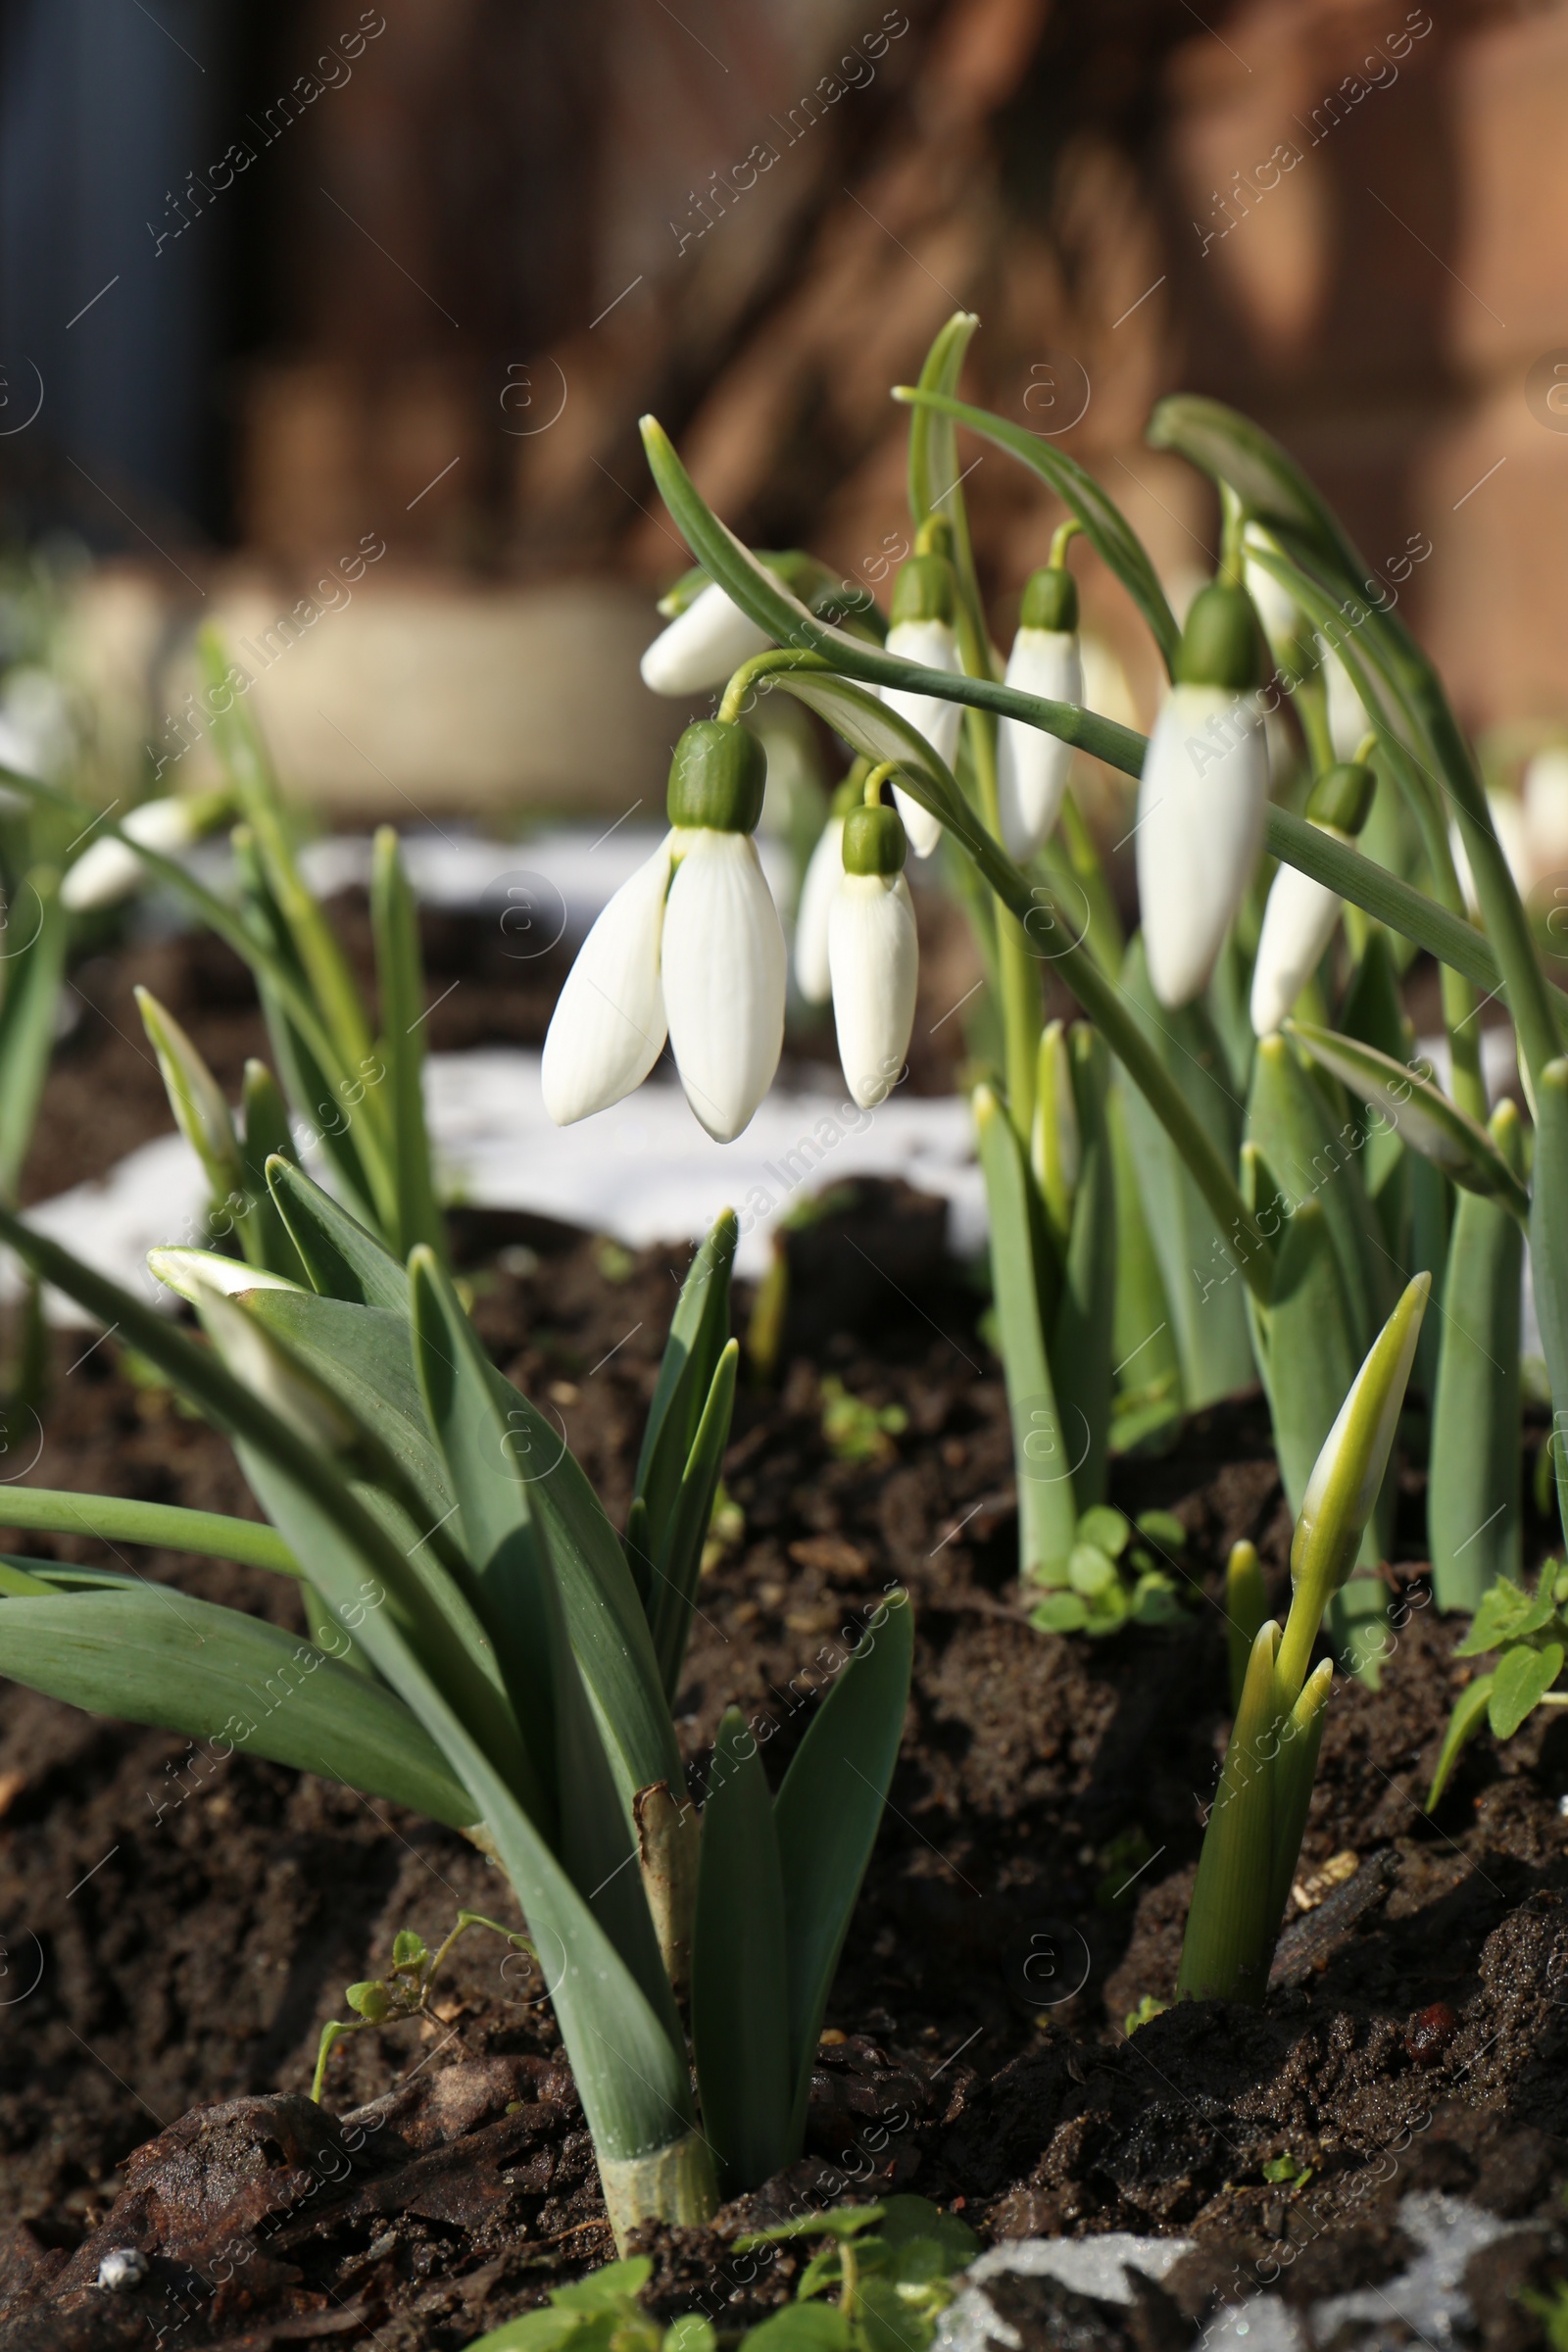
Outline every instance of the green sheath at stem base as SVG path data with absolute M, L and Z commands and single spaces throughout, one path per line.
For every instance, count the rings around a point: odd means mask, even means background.
M 691 2131 L 679 2139 L 640 2157 L 615 2158 L 600 2151 L 597 2159 L 608 2211 L 618 2253 L 623 2253 L 631 2232 L 643 2222 L 657 2219 L 678 2227 L 699 2227 L 710 2220 L 718 2207 L 718 2193 L 711 2152 L 699 2132 Z

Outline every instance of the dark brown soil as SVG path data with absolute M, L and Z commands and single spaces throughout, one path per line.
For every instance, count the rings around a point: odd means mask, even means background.
M 1288 1528 L 1260 1403 L 1245 1398 L 1195 1420 L 1170 1454 L 1118 1465 L 1116 1500 L 1174 1509 L 1186 1527 L 1190 1610 L 1176 1626 L 1097 1645 L 1035 1634 L 1015 1600 L 1010 1456 L 997 1367 L 973 1334 L 977 1298 L 956 1272 L 919 1259 L 928 1228 L 906 1197 L 883 1194 L 860 1214 L 900 1272 L 850 1297 L 820 1235 L 792 1299 L 796 1332 L 853 1321 L 740 1399 L 725 1482 L 745 1524 L 706 1578 L 679 1719 L 697 1770 L 725 1702 L 746 1706 L 781 1770 L 854 1622 L 898 1581 L 916 1603 L 916 1680 L 895 1789 L 830 2007 L 806 2165 L 793 2185 L 826 2201 L 897 2185 L 959 2206 L 985 2234 L 1155 2229 L 1201 2238 L 1181 2308 L 1199 2313 L 1288 2263 L 1347 2284 L 1354 2245 L 1387 2242 L 1394 2200 L 1410 2185 L 1462 2189 L 1508 2216 L 1554 2216 L 1568 2168 L 1568 1726 L 1472 1749 L 1435 1822 L 1419 1804 L 1462 1665 L 1418 1578 L 1396 1581 L 1398 1641 L 1378 1691 L 1346 1684 L 1333 1702 L 1303 1866 L 1353 1848 L 1387 1897 L 1324 1932 L 1263 2012 L 1192 2005 L 1123 2030 L 1141 1995 L 1167 1996 L 1227 1712 L 1218 1568 L 1237 1536 L 1253 1535 L 1282 1590 Z M 407 1925 L 434 1943 L 463 1906 L 516 1917 L 500 1874 L 450 1832 L 242 1755 L 200 1773 L 183 1740 L 96 1722 L 8 1686 L 0 1698 L 0 2350 L 165 2341 L 260 2345 L 368 2334 L 389 2352 L 459 2346 L 610 2252 L 587 2141 L 541 1989 L 478 1933 L 457 1948 L 433 2020 L 358 2035 L 334 2056 L 326 2099 L 333 2116 L 378 2103 L 343 2134 L 304 2104 L 320 2028 Z M 521 1248 L 475 1269 L 479 1327 L 506 1369 L 560 1412 L 572 1445 L 618 1512 L 684 1252 Z M 78 1362 L 64 1346 L 35 1482 L 249 1510 L 226 1446 L 126 1374 L 109 1342 Z M 789 2279 L 787 2259 L 757 2282 L 710 2232 L 662 2241 L 662 2307 L 704 2304 L 730 2327 Z M 908 1424 L 869 1460 L 837 1459 L 822 1432 L 822 1375 L 873 1405 L 902 1404 Z M 152 1578 L 290 1620 L 293 1592 L 257 1571 L 141 1554 Z M 1500 2352 L 1544 2340 L 1501 2266 L 1483 2332 Z M 103 2250 L 124 2242 L 155 2250 L 148 2283 L 113 2301 L 90 2284 Z M 90 1549 L 0 1530 L 0 1542 L 86 1557 Z M 466 1242 L 490 1250 L 501 1228 L 470 1218 Z

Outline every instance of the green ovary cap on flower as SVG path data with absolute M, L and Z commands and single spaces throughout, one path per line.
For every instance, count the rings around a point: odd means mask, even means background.
M 864 805 L 851 810 L 844 820 L 841 850 L 842 864 L 845 874 L 864 876 L 893 876 L 903 871 L 907 853 L 907 837 L 897 808 Z
M 733 833 L 752 834 L 760 816 L 766 778 L 766 756 L 760 741 L 740 723 L 717 719 L 695 722 L 683 731 L 672 756 L 667 791 L 667 811 L 670 825 L 683 829 L 707 828 Z
M 1216 580 L 1200 591 L 1189 610 L 1173 670 L 1177 683 L 1225 687 L 1239 693 L 1260 686 L 1264 675 L 1263 649 L 1255 609 L 1244 589 Z
M 1063 564 L 1048 565 L 1036 569 L 1025 585 L 1020 606 L 1019 628 L 1054 632 L 1076 632 L 1079 619 L 1078 590 L 1073 575 Z
M 945 556 L 933 553 L 913 556 L 903 565 L 894 588 L 891 610 L 891 622 L 940 621 L 953 625 L 956 608 L 956 584 L 953 565 Z
M 1305 808 L 1308 820 L 1349 839 L 1360 833 L 1370 811 L 1377 781 L 1375 771 L 1362 761 L 1340 761 L 1329 767 L 1314 783 Z

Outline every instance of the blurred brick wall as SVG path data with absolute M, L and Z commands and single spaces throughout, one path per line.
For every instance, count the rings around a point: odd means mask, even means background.
M 1348 517 L 1368 562 L 1382 566 L 1419 533 L 1435 552 L 1408 584 L 1408 604 L 1472 722 L 1568 712 L 1568 392 L 1557 415 L 1545 400 L 1552 355 L 1568 355 L 1568 11 L 1407 9 L 1395 0 L 1346 5 L 1267 0 L 1226 19 L 1223 40 L 1192 41 L 1172 61 L 1164 170 L 1172 232 L 1164 375 L 1248 407 L 1291 446 Z
M 251 374 L 245 405 L 246 517 L 259 549 L 294 560 L 372 526 L 405 556 L 541 576 L 593 568 L 663 580 L 684 561 L 651 497 L 634 433 L 638 412 L 656 407 L 729 519 L 761 543 L 808 541 L 847 571 L 874 580 L 903 524 L 903 420 L 886 397 L 954 307 L 981 313 L 967 390 L 1080 456 L 1122 503 L 1174 585 L 1207 564 L 1214 517 L 1205 486 L 1141 442 L 1152 402 L 1179 385 L 1212 392 L 1259 416 L 1322 481 L 1372 564 L 1387 564 L 1419 533 L 1433 549 L 1402 589 L 1402 609 L 1445 662 L 1469 721 L 1568 714 L 1560 646 L 1568 629 L 1568 422 L 1529 381 L 1568 341 L 1568 8 L 1382 0 L 811 0 L 784 13 L 760 0 L 689 0 L 676 17 L 644 0 L 567 12 L 499 0 L 404 0 L 354 80 L 301 123 L 279 233 L 295 295 L 290 345 Z M 1053 504 L 1018 467 L 990 455 L 968 484 L 999 610 L 1043 551 Z M 906 26 L 800 136 L 791 110 L 834 58 L 891 17 Z M 1122 644 L 1147 701 L 1154 670 L 1119 591 L 1079 559 L 1097 621 Z M 758 140 L 772 140 L 777 163 L 737 198 L 737 168 Z

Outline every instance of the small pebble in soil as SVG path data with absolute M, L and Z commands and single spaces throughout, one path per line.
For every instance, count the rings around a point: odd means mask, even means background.
M 1559 1796 L 1557 1803 L 1557 1810 L 1560 1818 L 1568 1819 L 1568 1791 Z
M 1439 2063 L 1445 2050 L 1458 2030 L 1460 2021 L 1456 2013 L 1448 2003 L 1440 2000 L 1428 2005 L 1412 2017 L 1406 2029 L 1404 2039 L 1407 2052 L 1417 2066 L 1428 2069 Z
M 146 2255 L 134 2246 L 110 2249 L 100 2261 L 97 2276 L 97 2284 L 107 2291 L 120 2293 L 131 2291 L 145 2280 L 149 2267 Z

